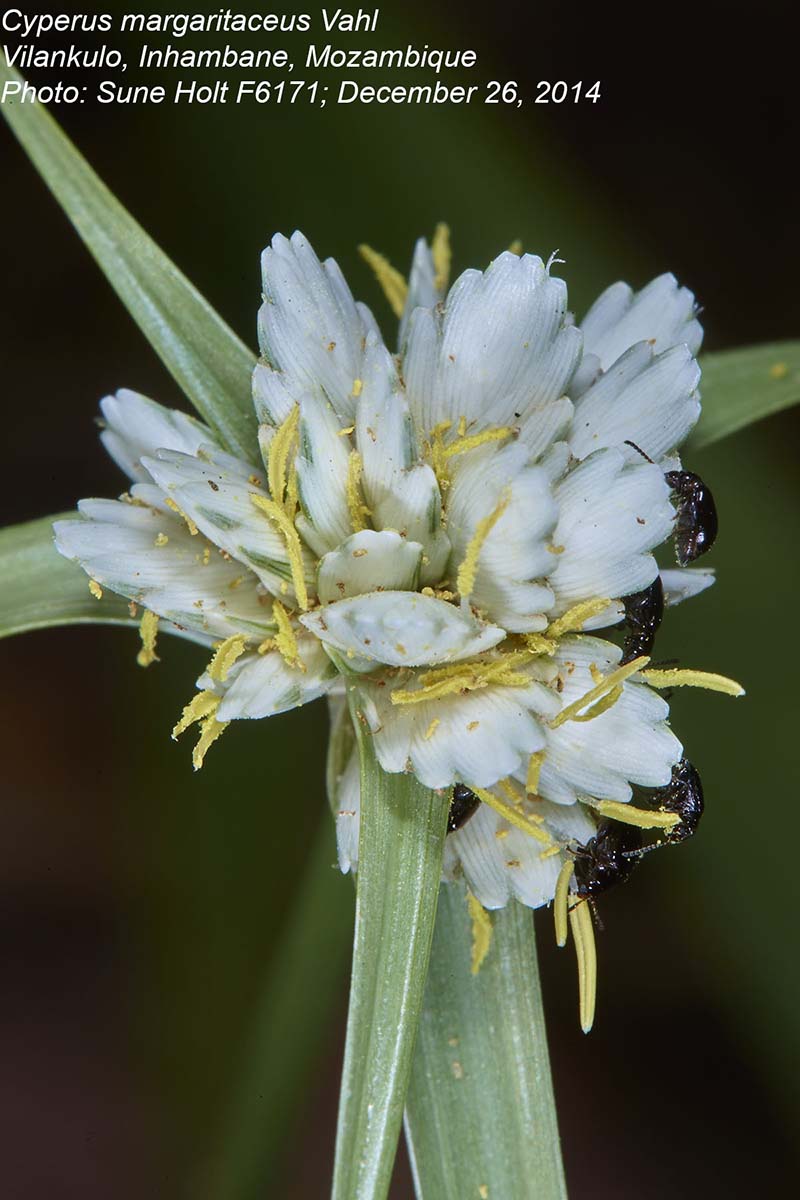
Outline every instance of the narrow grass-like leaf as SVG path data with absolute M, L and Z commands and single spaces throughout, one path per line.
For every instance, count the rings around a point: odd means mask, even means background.
M 308 1090 L 312 1069 L 329 1038 L 330 1022 L 336 997 L 345 995 L 345 966 L 352 938 L 352 889 L 335 868 L 336 856 L 332 824 L 327 811 L 323 812 L 304 874 L 298 886 L 292 911 L 270 964 L 263 992 L 258 1001 L 251 1029 L 244 1041 L 242 1065 L 227 1116 L 209 1195 L 216 1200 L 256 1200 L 270 1193 L 270 1182 L 279 1166 L 287 1137 Z
M 0 530 L 0 637 L 45 627 L 85 623 L 101 623 L 134 626 L 138 623 L 130 617 L 126 601 L 107 591 L 99 601 L 90 593 L 87 576 L 82 569 L 59 554 L 53 542 L 52 522 L 76 515 L 72 513 L 63 513 Z
M 800 340 L 756 346 L 705 355 L 701 357 L 702 375 L 702 417 L 688 444 L 690 450 L 698 449 L 736 432 L 755 422 L 800 402 Z
M 532 913 L 515 902 L 493 915 L 492 946 L 477 975 L 471 975 L 471 926 L 463 884 L 447 884 L 442 887 L 434 941 L 407 1102 L 406 1133 L 419 1200 L 462 1200 L 466 1197 L 512 1200 L 563 1200 L 566 1195 L 539 980 Z
M 256 421 L 250 396 L 250 377 L 255 361 L 254 356 L 106 187 L 50 115 L 39 104 L 8 102 L 2 106 L 3 115 L 98 263 L 117 294 L 189 400 L 233 452 L 249 461 L 255 453 Z M 22 78 L 0 58 L 0 84 Z
M 386 775 L 376 763 L 369 737 L 361 737 L 361 818 L 353 966 L 334 1170 L 333 1200 L 382 1200 L 388 1192 L 402 1117 L 432 940 L 439 888 L 449 795 L 426 790 L 410 775 Z

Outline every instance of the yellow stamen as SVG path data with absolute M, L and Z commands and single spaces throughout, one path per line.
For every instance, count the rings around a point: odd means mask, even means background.
M 423 734 L 424 740 L 430 740 L 436 729 L 441 723 L 439 718 L 433 718 L 430 723 L 424 735 Z
M 287 483 L 287 470 L 290 456 L 294 453 L 298 436 L 300 412 L 299 406 L 295 405 L 273 435 L 268 452 L 267 461 L 268 486 L 271 497 L 277 504 L 285 506 Z
M 472 933 L 471 974 L 476 975 L 479 971 L 489 951 L 492 939 L 493 927 L 491 917 L 469 889 L 467 895 L 468 910 L 471 919 Z
M 362 243 L 358 249 L 365 262 L 371 267 L 396 317 L 402 317 L 408 293 L 408 285 L 403 275 L 392 266 L 387 258 L 367 245 Z
M 262 655 L 273 649 L 277 649 L 277 640 L 273 637 L 269 637 L 259 644 L 257 648 L 257 652 Z
M 479 521 L 475 532 L 469 544 L 464 558 L 458 570 L 456 588 L 463 599 L 469 597 L 474 587 L 479 557 L 484 544 L 490 532 L 506 510 L 511 500 L 511 491 L 507 488 L 492 512 L 486 517 Z
M 568 903 L 569 887 L 574 871 L 574 862 L 568 858 L 561 867 L 556 886 L 554 900 L 554 914 L 555 936 L 557 945 L 562 948 L 566 945 L 568 933 Z
M 509 246 L 509 251 L 517 256 L 521 256 L 523 251 L 523 243 L 521 239 L 514 239 Z
M 642 669 L 650 660 L 648 656 L 640 656 L 631 662 L 619 667 L 603 678 L 601 682 L 578 699 L 565 707 L 550 723 L 551 728 L 556 728 L 568 721 L 576 719 L 582 710 L 592 705 L 597 701 L 602 700 L 627 678 Z M 598 711 L 593 715 L 599 715 Z
M 581 602 L 570 608 L 550 625 L 546 632 L 548 638 L 555 639 L 559 638 L 570 632 L 581 630 L 586 621 L 602 613 L 612 602 L 608 599 L 596 598 Z
M 200 736 L 194 748 L 192 755 L 193 766 L 195 771 L 201 769 L 206 754 L 210 746 L 218 739 L 228 726 L 230 722 L 219 722 L 212 715 L 201 722 L 200 731 Z
M 364 503 L 361 488 L 361 479 L 363 471 L 363 462 L 361 456 L 357 450 L 351 450 L 348 462 L 348 474 L 346 486 L 346 493 L 349 513 L 354 532 L 363 531 L 367 526 L 365 517 L 370 515 L 370 510 Z
M 483 789 L 473 788 L 473 790 L 480 800 L 493 809 L 511 824 L 533 837 L 543 845 L 549 846 L 552 840 L 549 835 L 536 824 L 533 819 L 519 809 L 502 800 L 490 792 Z
M 351 425 L 343 428 L 338 431 L 337 436 L 340 437 L 350 436 L 355 430 L 355 425 Z
M 446 289 L 449 283 L 452 256 L 449 227 L 444 223 L 439 223 L 436 227 L 431 244 L 431 250 L 435 274 L 434 285 L 437 291 L 442 292 Z
M 251 500 L 258 509 L 277 526 L 284 537 L 296 596 L 300 608 L 305 611 L 310 607 L 304 573 L 301 542 L 295 526 L 283 508 L 273 500 L 254 493 L 250 493 Z
M 529 633 L 523 635 L 523 639 L 526 645 L 531 652 L 536 655 L 552 655 L 556 652 L 558 645 L 556 641 L 540 633 Z
M 418 703 L 439 698 L 446 695 L 482 689 L 492 683 L 507 686 L 530 686 L 530 677 L 513 667 L 531 661 L 532 656 L 526 651 L 513 651 L 490 661 L 453 664 L 423 672 L 417 677 L 421 687 L 412 690 L 398 689 L 391 693 L 391 699 L 394 704 Z
M 655 688 L 664 688 L 685 686 L 696 687 L 729 695 L 733 697 L 739 697 L 745 694 L 743 687 L 736 681 L 722 675 L 696 670 L 685 670 L 681 669 L 663 670 L 642 670 L 642 679 Z
M 528 766 L 526 782 L 526 792 L 535 796 L 538 792 L 539 778 L 546 754 L 546 751 L 542 750 L 531 755 Z
M 595 703 L 581 715 L 575 715 L 572 719 L 577 722 L 584 722 L 592 720 L 606 712 L 616 704 L 623 694 L 623 688 L 621 684 L 613 688 L 610 692 Z
M 216 651 L 207 669 L 208 676 L 216 682 L 224 682 L 231 668 L 246 649 L 246 636 L 242 634 L 236 634 L 227 638 L 217 646 Z
M 210 690 L 205 690 L 197 693 L 190 702 L 183 709 L 181 718 L 172 730 L 172 738 L 176 739 L 195 722 L 201 721 L 215 713 L 221 701 L 220 697 Z
M 196 536 L 199 532 L 197 525 L 180 507 L 171 497 L 165 497 L 166 506 L 183 518 L 191 536 Z
M 510 427 L 498 427 L 485 430 L 470 436 L 460 436 L 450 443 L 442 447 L 441 454 L 445 461 L 453 457 L 470 451 L 483 445 L 501 441 L 513 435 L 516 431 Z
M 679 814 L 664 811 L 646 810 L 635 807 L 627 803 L 605 800 L 599 800 L 589 803 L 591 807 L 603 816 L 611 818 L 622 823 L 646 829 L 652 828 L 671 829 L 681 821 Z
M 579 981 L 579 1013 L 581 1029 L 585 1033 L 589 1033 L 593 1025 L 595 1010 L 597 978 L 596 948 L 591 914 L 588 903 L 578 903 L 569 911 L 569 919 L 576 951 Z
M 273 615 L 278 631 L 274 640 L 276 647 L 288 665 L 305 672 L 307 668 L 300 658 L 296 637 L 287 612 L 279 600 L 275 599 L 272 607 Z
M 88 583 L 89 590 L 92 596 L 99 601 L 102 599 L 103 593 L 102 587 L 100 585 L 96 580 L 90 579 Z
M 143 614 L 140 623 L 139 630 L 142 643 L 142 647 L 137 656 L 137 664 L 144 668 L 159 660 L 155 651 L 158 629 L 158 615 L 147 609 Z
M 511 803 L 517 806 L 521 805 L 522 801 L 522 796 L 516 788 L 510 778 L 506 777 L 498 781 L 498 785 Z

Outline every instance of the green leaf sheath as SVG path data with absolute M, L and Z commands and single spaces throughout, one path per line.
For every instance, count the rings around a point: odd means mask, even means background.
M 701 389 L 703 414 L 686 447 L 690 452 L 711 444 L 742 429 L 756 421 L 776 413 L 800 401 L 800 342 L 792 341 L 757 346 L 703 355 L 700 361 L 702 369 Z
M 75 517 L 76 513 L 64 513 L 0 530 L 0 637 L 52 626 L 86 623 L 108 623 L 135 627 L 138 623 L 130 616 L 127 601 L 107 591 L 99 601 L 90 593 L 87 576 L 81 568 L 60 555 L 53 544 L 52 521 Z
M 269 1193 L 269 1182 L 285 1151 L 286 1137 L 297 1115 L 307 1104 L 313 1069 L 330 1037 L 330 1019 L 337 995 L 344 996 L 346 965 L 352 938 L 352 889 L 335 868 L 336 854 L 332 824 L 327 809 L 321 815 L 308 862 L 298 887 L 292 910 L 266 974 L 264 990 L 258 999 L 226 1120 L 217 1161 L 213 1166 L 214 1183 L 209 1193 L 213 1200 L 259 1200 Z
M 447 790 L 439 794 L 422 787 L 410 774 L 385 775 L 376 762 L 368 737 L 361 738 L 361 815 L 355 932 L 349 1012 L 337 1134 L 333 1200 L 383 1200 L 388 1192 L 400 1129 L 429 957 L 438 898 L 449 797 Z
M 490 950 L 477 975 L 471 975 L 471 927 L 464 884 L 443 884 L 407 1102 L 406 1133 L 419 1200 L 463 1200 L 467 1197 L 507 1200 L 563 1200 L 566 1194 L 539 979 L 532 912 L 515 902 L 492 915 L 494 929 Z
M 231 451 L 250 462 L 256 450 L 256 420 L 252 406 L 250 380 L 255 358 L 181 272 L 157 246 L 105 186 L 49 114 L 38 104 L 8 103 L 2 106 L 3 115 L 142 332 L 193 405 Z M 22 78 L 0 58 L 0 82 Z

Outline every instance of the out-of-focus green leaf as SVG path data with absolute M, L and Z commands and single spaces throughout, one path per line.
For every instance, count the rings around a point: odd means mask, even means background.
M 272 960 L 249 1036 L 245 1038 L 242 1065 L 226 1121 L 218 1160 L 213 1166 L 213 1184 L 209 1194 L 219 1200 L 255 1200 L 266 1195 L 289 1129 L 307 1091 L 313 1067 L 329 1037 L 329 1022 L 334 999 L 339 989 L 344 996 L 344 969 L 352 937 L 352 889 L 334 868 L 333 826 L 326 811 L 322 816 L 306 868 L 297 890 L 295 903 Z
M 562 1200 L 566 1195 L 539 980 L 532 912 L 515 903 L 493 915 L 492 946 L 477 975 L 471 975 L 471 927 L 463 884 L 443 884 L 407 1102 L 406 1133 L 419 1200 L 461 1200 L 465 1197 L 498 1197 L 504 1200 Z
M 449 797 L 446 790 L 438 794 L 421 786 L 412 775 L 383 773 L 375 759 L 370 739 L 361 736 L 361 814 L 354 950 L 345 1056 L 341 1089 L 332 1200 L 380 1200 L 387 1195 L 399 1136 L 430 952 L 439 890 Z
M 109 191 L 53 119 L 39 104 L 9 102 L 2 106 L 2 113 L 131 315 L 174 378 L 202 416 L 217 431 L 229 449 L 249 461 L 255 452 L 256 421 L 250 397 L 250 379 L 255 357 Z M 0 84 L 22 78 L 0 58 Z
M 701 419 L 688 444 L 690 450 L 695 450 L 719 440 L 755 422 L 800 402 L 800 341 L 769 344 L 704 355 L 701 359 L 703 408 Z
M 101 623 L 134 626 L 138 623 L 130 615 L 126 601 L 108 592 L 99 601 L 89 592 L 87 575 L 76 565 L 60 555 L 53 544 L 52 521 L 72 517 L 74 513 L 64 513 L 0 530 L 0 637 L 45 627 L 85 623 Z

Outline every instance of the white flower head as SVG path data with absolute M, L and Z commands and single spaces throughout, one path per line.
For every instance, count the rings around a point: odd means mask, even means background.
M 258 317 L 261 357 L 252 382 L 260 435 L 248 463 L 232 457 L 203 424 L 126 390 L 103 401 L 104 445 L 133 482 L 121 501 L 83 500 L 79 519 L 56 524 L 58 550 L 83 565 L 95 594 L 108 587 L 144 610 L 142 663 L 153 661 L 156 621 L 215 650 L 174 733 L 200 723 L 195 766 L 230 720 L 267 717 L 326 695 L 339 707 L 345 682 L 386 772 L 411 772 L 430 789 L 467 788 L 481 803 L 475 815 L 446 840 L 445 876 L 463 875 L 480 904 L 492 910 L 514 897 L 533 908 L 551 901 L 572 854 L 597 832 L 598 814 L 619 813 L 638 789 L 664 789 L 683 754 L 657 686 L 704 681 L 700 673 L 648 671 L 648 654 L 629 653 L 596 632 L 620 624 L 629 598 L 658 586 L 671 604 L 695 594 L 713 581 L 708 571 L 659 571 L 654 551 L 674 534 L 677 499 L 664 473 L 680 471 L 677 451 L 699 416 L 699 327 L 692 295 L 665 274 L 634 295 L 623 283 L 607 289 L 579 327 L 568 311 L 566 284 L 533 254 L 500 253 L 485 272 L 467 270 L 448 288 L 450 245 L 441 227 L 431 247 L 421 240 L 415 250 L 409 284 L 378 255 L 366 251 L 401 321 L 398 354 L 388 349 L 369 310 L 355 301 L 335 261 L 320 262 L 303 235 L 277 236 L 263 255 L 264 301 Z M 341 869 L 357 867 L 359 794 L 354 756 L 334 780 Z

